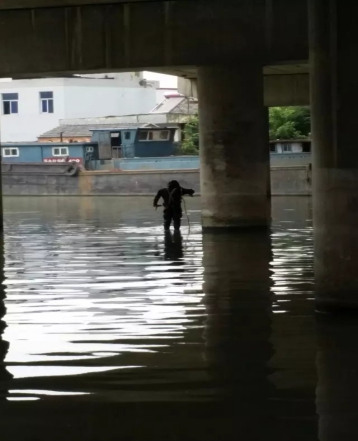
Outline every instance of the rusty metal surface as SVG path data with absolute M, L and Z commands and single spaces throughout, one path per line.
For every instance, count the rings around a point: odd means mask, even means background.
M 1 170 L 3 175 L 8 175 L 18 174 L 26 176 L 27 175 L 56 175 L 75 176 L 78 174 L 79 168 L 77 164 L 69 163 L 51 163 L 46 162 L 42 163 L 3 163 L 1 166 Z

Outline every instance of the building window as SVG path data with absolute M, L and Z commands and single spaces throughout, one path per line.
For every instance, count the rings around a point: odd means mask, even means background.
M 54 147 L 52 150 L 52 155 L 55 156 L 67 156 L 69 155 L 69 151 L 68 147 Z
M 276 144 L 272 143 L 271 145 L 270 143 L 270 152 L 272 153 L 276 153 Z
M 282 144 L 282 152 L 284 153 L 288 153 L 292 152 L 292 145 L 290 144 Z
M 148 136 L 148 132 L 146 131 L 140 131 L 139 134 L 139 141 L 146 141 Z
M 302 145 L 302 152 L 306 153 L 310 153 L 311 151 L 311 143 L 309 142 L 304 142 Z
M 3 94 L 2 95 L 3 109 L 3 113 L 4 115 L 17 114 L 18 112 L 18 93 L 5 93 Z
M 54 113 L 54 107 L 53 92 L 40 92 L 40 105 L 41 113 Z
M 144 130 L 139 132 L 139 141 L 165 141 L 169 140 L 170 135 L 170 131 L 169 130 L 165 130 L 147 131 Z
M 169 136 L 170 132 L 167 130 L 163 131 L 160 131 L 159 134 L 159 139 L 164 141 L 169 140 Z M 156 131 L 155 133 L 157 133 Z
M 2 149 L 3 157 L 19 157 L 19 149 L 17 148 L 4 148 Z
M 126 140 L 130 140 L 130 132 L 126 131 L 128 132 L 125 132 L 125 138 Z
M 87 147 L 86 148 L 86 152 L 90 153 L 94 152 L 94 147 L 93 146 L 89 146 Z

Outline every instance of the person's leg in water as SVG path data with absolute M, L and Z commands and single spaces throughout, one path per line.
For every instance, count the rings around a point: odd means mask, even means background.
M 175 230 L 179 231 L 181 226 L 182 210 L 180 209 L 176 210 L 175 210 L 173 214 L 174 228 Z
M 171 252 L 173 240 L 172 234 L 169 228 L 167 229 L 165 229 L 164 236 L 164 260 L 170 260 L 171 258 Z
M 164 229 L 169 231 L 171 223 L 173 218 L 173 214 L 171 209 L 170 208 L 166 208 L 164 211 L 163 215 L 164 221 Z

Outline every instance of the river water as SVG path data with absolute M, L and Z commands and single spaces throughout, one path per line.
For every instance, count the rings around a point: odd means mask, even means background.
M 0 346 L 3 362 L 0 367 L 0 439 L 28 441 L 57 440 L 75 441 L 140 440 L 315 440 L 326 441 L 351 440 L 357 425 L 358 360 L 356 338 L 358 331 L 355 321 L 314 315 L 313 256 L 311 202 L 309 198 L 273 198 L 272 233 L 202 235 L 200 225 L 200 200 L 196 198 L 186 201 L 190 226 L 185 218 L 181 234 L 163 234 L 161 212 L 153 209 L 149 198 L 69 198 L 5 198 L 5 286 Z

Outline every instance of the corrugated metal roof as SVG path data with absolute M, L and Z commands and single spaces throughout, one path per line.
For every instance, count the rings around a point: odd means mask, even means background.
M 106 129 L 117 129 L 134 128 L 138 128 L 143 126 L 143 124 L 129 123 L 124 124 L 102 124 L 80 125 L 61 125 L 51 130 L 46 132 L 39 136 L 39 138 L 57 138 L 61 137 L 61 132 L 63 137 L 91 137 L 92 133 L 91 130 Z
M 184 96 L 177 96 L 175 97 L 169 97 L 167 98 L 155 107 L 150 113 L 169 113 L 173 110 L 184 100 Z
M 16 146 L 27 147 L 29 148 L 35 146 L 42 146 L 47 143 L 36 141 L 38 142 L 29 142 L 23 141 L 25 142 L 11 142 L 1 143 L 1 147 L 14 147 Z M 78 142 L 74 142 L 70 143 L 66 142 L 51 142 L 51 147 L 62 146 L 76 146 L 84 144 L 90 144 L 94 145 L 97 143 L 89 141 L 91 142 Z

